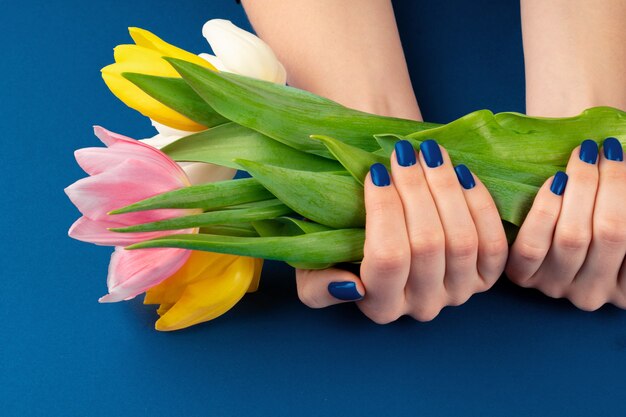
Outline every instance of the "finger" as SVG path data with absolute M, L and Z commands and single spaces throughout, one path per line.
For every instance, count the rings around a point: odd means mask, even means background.
M 510 249 L 505 271 L 506 275 L 519 285 L 528 286 L 532 284 L 531 278 L 540 268 L 552 244 L 553 237 L 561 207 L 562 196 L 567 180 L 567 175 L 560 171 L 554 176 L 549 178 L 538 191 L 531 208 L 520 229 L 515 241 Z
M 617 140 L 610 138 L 603 143 L 603 150 L 599 163 L 599 185 L 595 203 L 595 210 L 593 216 L 593 235 L 589 252 L 579 273 L 575 280 L 575 292 L 586 294 L 587 304 L 581 308 L 594 309 L 601 306 L 600 302 L 608 297 L 611 292 L 617 290 L 618 282 L 617 278 L 626 253 L 626 213 L 624 207 L 626 192 L 626 164 L 623 160 L 621 145 Z M 619 285 L 626 285 L 622 281 Z
M 420 146 L 421 151 L 419 157 L 432 196 L 435 202 L 444 231 L 445 239 L 446 271 L 444 281 L 444 286 L 455 304 L 462 302 L 470 296 L 476 283 L 474 279 L 477 275 L 477 255 L 478 241 L 476 229 L 448 153 L 433 140 L 425 140 Z
M 478 239 L 478 256 L 477 263 L 478 273 L 485 284 L 485 290 L 492 286 L 502 273 L 507 260 L 508 246 L 505 231 L 496 205 L 488 190 L 478 178 L 464 165 L 456 165 L 455 170 L 462 186 L 465 199 L 476 228 Z
M 554 235 L 553 242 L 543 265 L 540 279 L 542 287 L 550 296 L 561 296 L 566 289 L 570 286 L 586 258 L 592 236 L 592 222 L 598 182 L 598 168 L 596 163 L 598 155 L 597 144 L 591 140 L 585 140 L 581 145 L 573 150 L 568 163 L 566 172 L 568 176 L 567 188 L 564 193 L 561 208 Z
M 405 292 L 409 309 L 408 314 L 420 316 L 415 310 L 422 311 L 431 309 L 430 304 L 441 298 L 435 295 L 444 293 L 445 257 L 445 239 L 438 212 L 428 187 L 421 165 L 417 163 L 416 153 L 410 142 L 403 140 L 396 142 L 395 150 L 391 156 L 392 178 L 403 205 L 411 255 L 411 265 Z
M 369 318 L 378 323 L 387 323 L 393 321 L 402 315 L 405 301 L 404 290 L 410 267 L 410 252 L 402 202 L 383 164 L 373 164 L 364 182 L 366 218 L 364 256 L 361 266 L 361 279 L 369 295 L 358 305 Z
M 365 290 L 360 278 L 351 272 L 337 268 L 330 268 L 319 270 L 296 269 L 296 280 L 298 296 L 301 301 L 310 308 L 321 308 L 340 303 L 355 301 L 362 299 L 365 294 Z

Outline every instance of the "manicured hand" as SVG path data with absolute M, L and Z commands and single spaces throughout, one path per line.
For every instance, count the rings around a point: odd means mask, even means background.
M 548 180 L 539 191 L 511 249 L 506 268 L 508 277 L 520 286 L 537 288 L 548 296 L 556 298 L 567 298 L 579 308 L 591 311 L 597 309 L 607 302 L 626 309 L 626 264 L 624 260 L 626 252 L 626 167 L 620 142 L 615 137 L 604 140 L 601 153 L 594 141 L 586 140 L 572 152 L 565 173 L 559 172 Z
M 318 308 L 348 301 L 355 301 L 364 314 L 377 323 L 389 323 L 406 314 L 420 321 L 428 321 L 437 316 L 442 308 L 449 305 L 460 305 L 475 293 L 489 289 L 503 272 L 508 253 L 505 233 L 494 202 L 484 185 L 464 166 L 453 167 L 447 152 L 433 140 L 422 142 L 418 156 L 408 141 L 399 141 L 391 157 L 391 177 L 383 164 L 373 164 L 365 180 L 366 236 L 360 278 L 353 273 L 335 268 L 320 270 L 296 270 L 298 293 L 302 302 L 311 307 Z

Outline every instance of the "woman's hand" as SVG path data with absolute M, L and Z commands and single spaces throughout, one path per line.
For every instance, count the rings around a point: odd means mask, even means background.
M 408 141 L 399 141 L 391 158 L 391 179 L 383 164 L 373 164 L 365 180 L 366 236 L 360 278 L 351 272 L 334 268 L 322 270 L 296 270 L 298 293 L 302 302 L 310 307 L 319 308 L 347 301 L 355 301 L 364 314 L 377 323 L 389 323 L 406 314 L 420 321 L 431 321 L 446 305 L 461 305 L 475 293 L 489 289 L 503 272 L 508 252 L 506 237 L 495 203 L 482 183 L 463 165 L 453 166 L 446 151 L 433 140 L 423 142 L 418 156 Z
M 566 297 L 580 309 L 593 311 L 608 302 L 626 309 L 626 264 L 624 260 L 626 252 L 626 164 L 623 160 L 623 151 L 620 142 L 615 137 L 604 140 L 602 153 L 598 159 L 598 147 L 594 141 L 586 140 L 573 151 L 567 166 L 567 174 L 560 172 L 546 182 L 540 190 L 527 217 L 524 222 L 512 247 L 506 268 L 508 277 L 520 286 L 537 288 L 550 297 L 559 298 Z

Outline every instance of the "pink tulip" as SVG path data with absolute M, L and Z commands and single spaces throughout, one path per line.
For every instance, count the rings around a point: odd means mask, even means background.
M 197 212 L 193 210 L 155 210 L 117 215 L 107 215 L 111 211 L 161 193 L 191 185 L 181 167 L 159 150 L 135 140 L 109 131 L 101 127 L 94 127 L 95 135 L 108 147 L 104 148 L 87 148 L 76 150 L 75 156 L 78 163 L 89 176 L 76 182 L 65 189 L 66 194 L 83 215 L 70 227 L 69 236 L 76 239 L 100 245 L 116 246 L 110 262 L 107 283 L 109 294 L 101 298 L 99 302 L 113 302 L 130 299 L 156 285 L 175 273 L 187 260 L 192 251 L 181 249 L 145 249 L 126 251 L 125 246 L 144 240 L 175 233 L 195 233 L 196 229 L 134 233 L 116 233 L 107 229 L 123 227 L 176 217 Z

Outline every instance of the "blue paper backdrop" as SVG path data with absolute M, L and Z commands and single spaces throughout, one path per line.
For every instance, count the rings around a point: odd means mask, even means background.
M 84 175 L 73 161 L 73 149 L 99 145 L 90 128 L 94 123 L 139 138 L 153 134 L 146 120 L 117 101 L 102 83 L 98 69 L 112 61 L 112 47 L 130 41 L 125 28 L 137 25 L 154 31 L 173 43 L 195 52 L 208 51 L 200 30 L 205 20 L 215 17 L 229 18 L 241 27 L 250 28 L 241 8 L 230 1 L 81 1 L 49 2 L 26 0 L 3 5 L 0 70 L 2 149 L 1 179 L 2 281 L 0 288 L 0 414 L 7 416 L 71 416 L 130 415 L 134 416 L 353 415 L 624 415 L 626 360 L 626 313 L 608 306 L 593 314 L 577 311 L 568 302 L 549 299 L 532 290 L 521 290 L 502 279 L 492 291 L 476 296 L 459 308 L 446 308 L 435 321 L 423 324 L 405 318 L 389 326 L 377 326 L 362 316 L 353 305 L 311 311 L 297 301 L 291 268 L 267 262 L 261 289 L 218 320 L 170 335 L 154 331 L 155 307 L 142 305 L 140 300 L 101 306 L 95 300 L 105 293 L 105 279 L 110 249 L 72 241 L 65 233 L 78 214 L 62 192 L 63 188 Z M 427 119 L 444 123 L 478 108 L 523 111 L 523 66 L 518 1 L 395 2 L 417 95 Z

